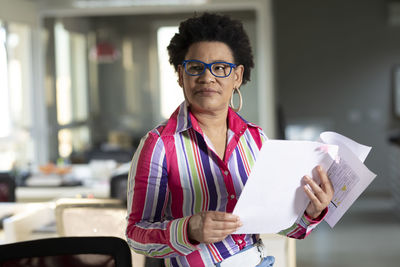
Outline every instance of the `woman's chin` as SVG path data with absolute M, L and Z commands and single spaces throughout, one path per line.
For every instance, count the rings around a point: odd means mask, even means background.
M 192 103 L 190 105 L 191 107 L 193 112 L 219 112 L 227 110 L 228 106 L 229 105 L 222 105 L 221 103 L 217 103 L 208 101 L 205 102 L 204 101 L 200 102 Z M 194 107 L 195 110 L 193 110 Z

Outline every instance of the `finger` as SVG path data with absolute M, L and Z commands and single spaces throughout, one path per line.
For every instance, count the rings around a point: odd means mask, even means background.
M 219 238 L 224 237 L 230 234 L 231 234 L 237 230 L 236 228 L 232 229 L 224 229 L 216 230 L 216 229 L 212 231 L 211 231 L 208 233 L 210 237 L 212 237 Z
M 323 169 L 321 166 L 317 166 L 317 170 L 320 178 L 321 183 L 321 187 L 325 192 L 328 191 L 333 191 L 333 187 L 332 183 L 327 174 Z
M 224 239 L 229 235 L 234 233 L 237 229 L 236 228 L 232 230 L 214 230 L 206 233 L 204 239 L 208 242 L 215 242 L 220 241 Z
M 321 182 L 321 187 L 323 188 L 325 186 L 330 186 L 332 185 L 327 173 L 322 168 L 321 166 L 317 166 L 317 170 L 319 177 L 319 178 Z
M 310 200 L 314 205 L 314 206 L 318 206 L 320 203 L 320 201 L 314 193 L 305 185 L 303 188 L 306 194 Z
M 310 191 L 308 192 L 314 196 L 314 197 L 318 199 L 318 201 L 313 201 L 313 204 L 315 204 L 315 206 L 320 206 L 318 205 L 329 203 L 332 198 L 333 194 L 333 190 L 332 192 L 328 189 L 326 193 L 315 181 L 314 181 L 310 178 L 306 176 L 304 177 L 306 182 L 309 186 L 310 187 L 306 186 L 304 187 Z M 312 200 L 312 198 L 309 199 Z
M 208 229 L 209 230 L 221 230 L 225 229 L 230 230 L 235 230 L 243 224 L 239 221 L 233 221 L 235 222 L 229 221 L 218 221 L 208 220 L 204 222 L 204 228 Z
M 216 211 L 211 211 L 209 212 L 208 212 L 211 217 L 214 221 L 227 221 L 236 222 L 240 220 L 239 217 L 239 216 L 231 214 L 231 213 L 222 212 Z
M 211 230 L 203 229 L 204 231 L 203 239 L 205 243 L 212 243 L 223 240 L 224 239 L 229 235 L 233 233 L 238 229 L 236 228 L 232 229 L 223 229 L 219 230 L 215 229 Z
M 317 194 L 322 194 L 323 192 L 322 188 L 312 179 L 308 176 L 307 175 L 305 176 L 304 177 L 305 182 L 309 185 L 313 193 L 319 195 Z

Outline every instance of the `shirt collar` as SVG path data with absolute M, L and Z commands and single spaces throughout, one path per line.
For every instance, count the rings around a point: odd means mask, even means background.
M 186 101 L 183 101 L 179 107 L 175 111 L 171 116 L 166 126 L 167 131 L 163 133 L 174 135 L 172 134 L 180 133 L 187 130 L 191 128 L 202 134 L 202 131 L 194 115 L 190 111 L 190 109 Z M 229 107 L 228 112 L 228 120 L 229 130 L 238 135 L 242 135 L 244 131 L 246 131 L 248 127 L 257 127 L 257 126 L 247 121 Z

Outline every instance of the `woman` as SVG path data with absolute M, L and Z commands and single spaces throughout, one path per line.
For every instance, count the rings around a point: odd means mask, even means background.
M 232 234 L 241 226 L 240 218 L 231 214 L 252 168 L 263 142 L 267 139 L 261 128 L 242 119 L 229 105 L 234 93 L 240 94 L 239 87 L 250 80 L 250 71 L 254 64 L 248 37 L 243 28 L 241 23 L 226 16 L 206 13 L 199 16 L 191 18 L 181 23 L 179 31 L 172 39 L 168 48 L 170 59 L 178 74 L 179 84 L 183 89 L 185 100 L 165 123 L 150 131 L 143 139 L 133 159 L 129 177 L 127 241 L 136 252 L 164 259 L 167 266 L 263 266 L 272 266 L 274 261 L 273 257 L 264 257 L 262 244 L 257 235 Z M 313 192 L 304 188 L 311 201 L 304 214 L 294 226 L 280 233 L 295 238 L 304 238 L 323 218 L 327 211 L 327 206 L 333 195 L 333 188 L 325 172 L 317 167 L 321 182 L 321 187 L 307 176 L 304 181 L 312 188 Z

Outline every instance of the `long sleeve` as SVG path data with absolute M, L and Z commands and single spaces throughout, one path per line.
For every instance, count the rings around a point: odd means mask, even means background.
M 167 257 L 175 257 L 179 255 L 186 255 L 198 249 L 189 242 L 187 234 L 187 226 L 190 216 L 174 219 L 168 217 L 167 204 L 169 196 L 168 184 L 167 161 L 163 140 L 153 131 L 143 138 L 133 158 L 128 181 L 128 222 L 126 234 L 128 243 L 134 251 L 152 257 L 166 258 Z
M 314 219 L 311 218 L 305 213 L 290 227 L 286 229 L 278 233 L 292 238 L 299 239 L 303 239 L 308 236 L 317 225 L 323 220 L 326 215 L 328 211 L 328 208 L 324 208 L 326 209 L 320 214 L 320 216 Z

